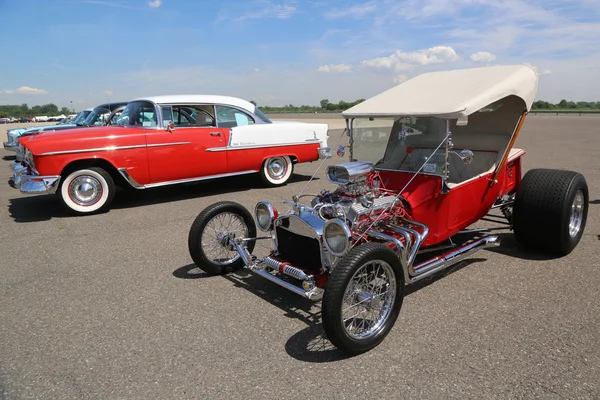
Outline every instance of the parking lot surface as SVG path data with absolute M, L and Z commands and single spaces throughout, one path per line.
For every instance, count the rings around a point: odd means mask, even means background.
M 299 165 L 290 185 L 273 189 L 261 188 L 259 179 L 245 177 L 141 191 L 118 191 L 111 212 L 94 216 L 70 217 L 52 195 L 26 196 L 8 186 L 10 154 L 1 149 L 0 180 L 0 399 L 212 399 L 495 398 L 600 398 L 600 175 L 600 116 L 529 116 L 516 146 L 525 149 L 524 169 L 540 167 L 570 169 L 584 173 L 590 189 L 590 205 L 585 236 L 571 255 L 557 259 L 521 250 L 509 231 L 501 233 L 502 247 L 482 251 L 448 271 L 410 289 L 395 327 L 380 346 L 361 356 L 347 359 L 322 337 L 319 306 L 242 271 L 228 277 L 209 277 L 194 266 L 187 250 L 187 234 L 193 220 L 203 208 L 218 200 L 234 200 L 249 208 L 264 198 L 276 203 L 302 190 L 319 163 Z M 326 181 L 323 168 L 306 193 L 334 187 Z M 342 123 L 334 123 L 330 143 L 342 135 Z M 332 118 L 313 116 L 276 116 L 285 119 Z M 334 156 L 329 162 L 347 161 Z

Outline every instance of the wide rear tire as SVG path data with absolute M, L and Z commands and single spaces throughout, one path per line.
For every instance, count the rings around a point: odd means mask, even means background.
M 201 269 L 212 275 L 218 275 L 228 273 L 243 267 L 244 263 L 236 250 L 227 247 L 225 236 L 230 235 L 237 238 L 243 237 L 248 238 L 256 238 L 256 227 L 253 217 L 247 209 L 238 203 L 227 201 L 222 201 L 210 205 L 197 216 L 190 229 L 188 237 L 188 246 L 190 254 L 195 264 Z M 249 241 L 245 243 L 250 254 L 254 249 L 255 241 Z
M 323 326 L 328 339 L 340 350 L 351 355 L 361 354 L 372 349 L 382 342 L 394 325 L 402 306 L 404 291 L 404 281 L 403 272 L 398 257 L 387 246 L 377 243 L 366 243 L 350 250 L 336 265 L 329 279 L 322 302 L 322 312 Z
M 533 169 L 526 173 L 516 193 L 513 211 L 513 222 L 515 236 L 518 242 L 526 248 L 538 250 L 561 256 L 568 255 L 578 244 L 583 234 L 586 225 L 589 201 L 588 186 L 583 175 L 574 171 L 543 169 Z

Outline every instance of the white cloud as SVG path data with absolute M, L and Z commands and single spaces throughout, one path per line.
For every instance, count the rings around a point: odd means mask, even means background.
M 47 94 L 49 93 L 45 90 L 26 86 L 22 86 L 17 89 L 4 89 L 3 92 L 9 94 L 14 94 L 33 95 L 40 95 Z
M 242 21 L 254 19 L 265 19 L 269 18 L 284 19 L 290 19 L 297 11 L 295 4 L 297 0 L 287 0 L 280 4 L 279 4 L 272 0 L 262 0 L 249 4 L 252 6 L 251 10 L 235 19 L 237 21 Z
M 252 69 L 253 71 L 257 73 L 260 72 L 260 69 L 255 67 L 255 68 Z
M 320 72 L 329 73 L 348 73 L 352 71 L 352 66 L 347 64 L 341 64 L 333 65 L 335 64 L 330 64 L 328 65 L 323 65 L 318 68 L 319 73 Z
M 362 61 L 361 65 L 371 68 L 378 69 L 391 70 L 399 72 L 412 70 L 419 67 L 436 64 L 442 64 L 457 61 L 459 57 L 454 49 L 448 46 L 436 46 L 425 50 L 421 50 L 413 52 L 403 52 L 399 50 L 390 56 L 371 59 Z
M 330 11 L 325 13 L 325 17 L 330 19 L 353 18 L 362 18 L 376 11 L 377 7 L 375 1 L 371 1 L 363 4 L 358 4 L 350 7 L 344 10 L 336 9 Z
M 484 64 L 489 63 L 495 60 L 496 56 L 493 54 L 489 52 L 479 52 L 471 54 L 470 59 L 474 62 L 480 64 Z
M 151 0 L 149 1 L 148 2 L 148 6 L 151 8 L 159 8 L 162 4 L 162 0 Z
M 527 62 L 523 63 L 528 66 L 534 70 L 538 76 L 546 76 L 551 74 L 553 72 L 549 69 L 544 69 L 540 71 L 540 70 L 538 67 Z

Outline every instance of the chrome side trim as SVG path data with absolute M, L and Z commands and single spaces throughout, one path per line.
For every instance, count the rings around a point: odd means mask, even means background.
M 139 184 L 134 178 L 129 175 L 126 168 L 119 168 L 118 170 L 122 177 L 133 187 L 137 189 L 144 189 L 164 186 L 183 183 L 188 183 L 205 180 L 228 177 L 233 176 L 249 174 L 259 172 L 255 170 L 251 170 L 233 173 L 220 174 L 201 177 L 162 182 L 144 185 Z
M 118 168 L 119 173 L 120 173 L 125 180 L 133 187 L 137 189 L 144 189 L 144 185 L 140 185 L 135 179 L 128 174 L 127 169 L 128 168 Z
M 307 141 L 303 142 L 295 142 L 279 144 L 268 144 L 258 145 L 236 146 L 228 146 L 222 147 L 208 148 L 206 151 L 210 152 L 223 151 L 241 150 L 248 149 L 262 148 L 277 147 L 283 147 L 301 145 L 309 145 L 318 143 L 316 142 L 310 142 Z
M 40 156 L 58 155 L 65 154 L 85 153 L 87 152 L 108 151 L 123 150 L 128 149 L 143 148 L 147 145 L 133 145 L 131 146 L 110 146 L 99 148 L 93 148 L 76 150 L 60 151 L 48 152 L 40 154 Z
M 169 181 L 150 184 L 144 185 L 143 188 L 150 188 L 163 186 L 184 183 L 188 183 L 205 180 L 220 178 L 249 174 L 260 172 L 257 170 L 249 170 L 233 173 L 220 174 L 208 176 L 177 180 L 173 181 Z
M 175 146 L 180 145 L 188 145 L 192 143 L 190 142 L 172 142 L 168 143 L 150 144 L 147 145 L 148 148 L 153 147 Z

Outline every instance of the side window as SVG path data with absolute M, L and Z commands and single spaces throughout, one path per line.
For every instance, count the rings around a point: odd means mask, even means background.
M 111 118 L 110 116 L 110 121 L 108 121 L 107 125 L 115 125 L 119 119 L 119 118 L 123 111 L 121 110 L 122 111 L 118 111 L 113 114 Z
M 175 126 L 188 127 L 206 127 L 215 126 L 215 120 L 212 114 L 213 106 L 195 105 L 193 106 L 183 105 L 181 106 L 172 106 L 172 118 Z
M 168 120 L 170 121 L 174 121 L 173 113 L 172 108 L 171 106 L 162 106 L 161 108 L 163 120 L 163 122 Z
M 242 111 L 231 107 L 221 106 L 216 107 L 217 120 L 219 127 L 230 128 L 234 127 L 239 126 L 251 125 L 255 123 L 254 119 L 249 115 Z

